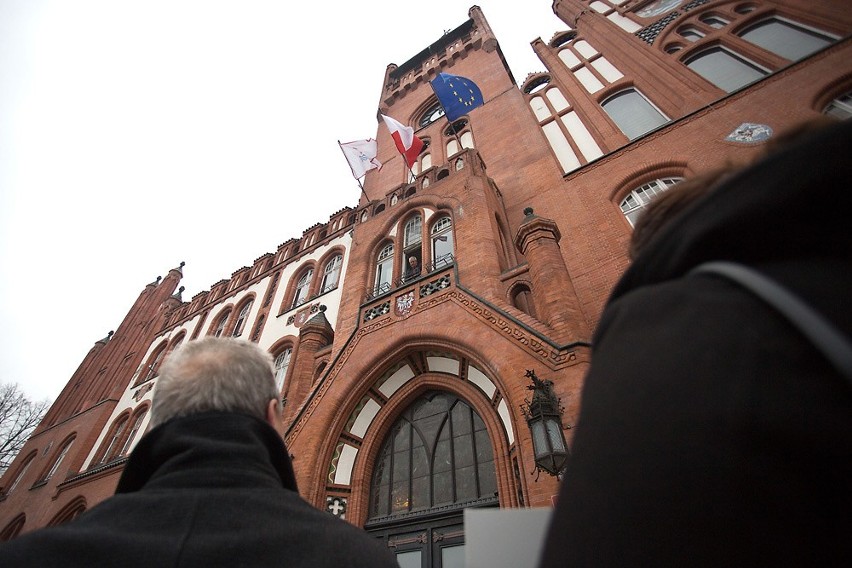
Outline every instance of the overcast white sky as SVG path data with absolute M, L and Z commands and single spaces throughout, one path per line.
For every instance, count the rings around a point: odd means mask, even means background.
M 427 4 L 394 0 L 325 3 L 252 0 L 0 0 L 0 322 L 0 382 L 18 382 L 33 398 L 56 397 L 95 341 L 117 326 L 144 286 L 184 260 L 185 301 L 278 245 L 345 206 L 356 206 L 360 192 L 335 142 L 376 136 L 375 112 L 386 65 L 402 63 L 465 21 L 473 1 L 433 0 Z M 518 82 L 530 72 L 543 70 L 528 43 L 568 28 L 552 14 L 550 1 L 479 0 L 496 35 Z

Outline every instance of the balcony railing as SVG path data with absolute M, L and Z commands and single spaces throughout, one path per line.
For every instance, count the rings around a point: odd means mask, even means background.
M 396 280 L 392 283 L 383 283 L 365 295 L 364 304 L 384 295 L 391 291 L 410 284 L 434 273 L 452 266 L 455 261 L 452 253 L 447 253 L 434 260 L 418 272 L 414 273 L 409 272 Z

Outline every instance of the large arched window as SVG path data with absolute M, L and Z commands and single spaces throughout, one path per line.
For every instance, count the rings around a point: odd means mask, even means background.
M 628 138 L 632 140 L 666 123 L 668 119 L 642 95 L 636 90 L 631 88 L 620 92 L 603 102 L 602 106 L 609 116 Z
M 631 191 L 620 203 L 620 207 L 631 226 L 634 226 L 644 207 L 653 200 L 655 196 L 669 189 L 669 188 L 684 179 L 680 177 L 672 177 L 657 179 L 645 184 Z
M 390 243 L 382 248 L 377 257 L 375 285 L 374 289 L 376 295 L 383 293 L 390 290 L 391 286 L 393 270 L 394 244 Z
M 342 264 L 342 255 L 336 254 L 325 266 L 323 272 L 323 277 L 321 285 L 320 294 L 325 293 L 337 288 Z
M 440 392 L 429 392 L 414 402 L 395 423 L 383 444 L 377 459 L 371 485 L 369 511 L 370 518 L 375 519 L 435 508 L 470 503 L 487 498 L 496 498 L 497 486 L 492 446 L 484 422 L 469 405 L 452 394 Z
M 224 332 L 226 324 L 231 313 L 229 309 L 224 312 L 218 319 L 214 329 L 213 334 L 216 337 L 220 337 Z
M 253 304 L 253 300 L 248 300 L 250 301 L 245 302 L 238 314 L 237 320 L 232 334 L 233 337 L 237 337 L 241 336 L 245 328 L 247 318 L 251 309 Z
M 292 304 L 292 307 L 296 307 L 306 302 L 308 298 L 311 283 L 313 275 L 313 269 L 311 268 L 304 272 L 297 283 Z
M 164 342 L 157 347 L 149 359 L 147 364 L 140 375 L 142 379 L 141 383 L 147 381 L 157 376 L 159 371 L 159 368 L 164 358 L 167 351 L 167 343 Z
M 452 221 L 449 216 L 441 216 L 433 225 L 431 229 L 432 253 L 433 264 L 436 270 L 452 264 L 453 260 L 453 242 Z
M 149 408 L 147 406 L 142 409 L 137 411 L 131 419 L 131 427 L 126 437 L 118 454 L 120 456 L 124 456 L 128 454 L 134 441 L 140 430 Z
M 129 414 L 126 414 L 119 417 L 111 429 L 111 433 L 109 436 L 109 441 L 99 461 L 101 463 L 107 463 L 117 457 L 129 420 Z
M 284 383 L 292 354 L 292 347 L 287 347 L 277 355 L 274 361 L 275 377 L 276 387 L 279 393 L 283 389 Z

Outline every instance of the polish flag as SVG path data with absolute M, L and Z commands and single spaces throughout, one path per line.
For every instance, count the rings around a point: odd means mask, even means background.
M 416 161 L 416 159 L 423 147 L 423 141 L 415 135 L 412 127 L 406 126 L 392 118 L 382 114 L 383 119 L 390 132 L 398 150 L 404 158 L 408 167 L 411 168 Z

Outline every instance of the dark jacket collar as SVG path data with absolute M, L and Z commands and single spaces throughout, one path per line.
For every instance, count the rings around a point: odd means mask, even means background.
M 772 264 L 815 257 L 850 260 L 852 246 L 847 219 L 852 205 L 852 160 L 848 159 L 852 141 L 852 121 L 847 121 L 805 137 L 737 174 L 667 224 L 629 268 L 613 291 L 610 302 L 636 288 L 680 277 L 701 263 L 717 260 L 727 260 L 748 265 Z
M 130 493 L 144 488 L 283 487 L 297 492 L 296 481 L 289 456 L 283 441 L 275 430 L 264 421 L 248 415 L 219 412 L 206 412 L 171 420 L 155 428 L 142 438 L 132 453 L 118 483 L 116 493 Z

